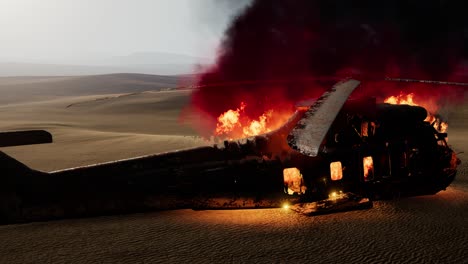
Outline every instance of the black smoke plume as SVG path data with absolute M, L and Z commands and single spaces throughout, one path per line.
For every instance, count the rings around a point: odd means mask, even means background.
M 468 20 L 466 14 L 465 1 L 420 0 L 254 0 L 232 23 L 226 33 L 216 65 L 201 76 L 199 81 L 199 85 L 210 85 L 195 92 L 192 98 L 192 106 L 215 118 L 224 111 L 239 106 L 240 100 L 256 106 L 251 114 L 256 115 L 272 105 L 281 105 L 285 102 L 292 104 L 307 97 L 316 95 L 320 90 L 315 86 L 282 84 L 249 86 L 224 84 L 240 81 L 297 79 L 322 76 L 353 77 L 363 80 L 382 80 L 386 77 L 440 80 L 447 81 L 467 81 L 468 35 Z M 377 94 L 384 92 L 385 85 L 381 85 L 372 90 Z

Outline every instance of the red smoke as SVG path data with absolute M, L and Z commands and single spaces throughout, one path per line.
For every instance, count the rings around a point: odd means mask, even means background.
M 336 79 L 352 77 L 364 82 L 354 96 L 365 94 L 382 98 L 404 91 L 439 101 L 449 100 L 451 96 L 463 94 L 463 89 L 451 86 L 437 86 L 425 84 L 381 82 L 385 77 L 468 82 L 466 62 L 468 56 L 467 39 L 467 24 L 462 1 L 446 1 L 434 0 L 414 1 L 392 0 L 370 1 L 322 0 L 256 0 L 234 20 L 227 31 L 216 65 L 199 77 L 199 83 L 202 87 L 193 93 L 190 109 L 202 113 L 209 122 L 204 124 L 205 132 L 213 132 L 216 126 L 216 117 L 230 109 L 237 109 L 242 101 L 249 106 L 245 114 L 252 118 L 258 117 L 270 109 L 290 111 L 298 101 L 316 97 L 333 84 L 333 79 L 323 81 L 325 75 Z M 248 84 L 240 81 L 254 81 Z

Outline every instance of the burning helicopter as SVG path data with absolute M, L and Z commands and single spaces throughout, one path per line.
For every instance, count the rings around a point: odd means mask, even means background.
M 319 214 L 372 207 L 372 200 L 403 196 L 434 194 L 444 189 L 454 180 L 460 160 L 446 142 L 447 134 L 439 132 L 426 120 L 427 112 L 423 107 L 406 105 L 377 104 L 375 98 L 347 99 L 361 82 L 351 79 L 338 83 L 309 106 L 299 107 L 284 125 L 274 131 L 238 140 L 226 140 L 222 144 L 146 156 L 63 170 L 47 173 L 31 169 L 4 153 L 0 152 L 1 185 L 0 190 L 0 223 L 17 223 L 44 220 L 184 208 L 207 209 L 262 208 L 288 206 L 293 210 L 306 214 Z M 0 133 L 0 147 L 16 145 L 53 142 L 51 135 L 45 131 L 21 131 Z

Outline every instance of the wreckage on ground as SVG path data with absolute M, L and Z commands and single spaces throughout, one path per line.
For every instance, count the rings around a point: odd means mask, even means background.
M 447 134 L 437 132 L 430 123 L 424 121 L 427 114 L 425 109 L 418 106 L 377 104 L 373 98 L 348 100 L 349 96 L 360 83 L 355 80 L 348 80 L 336 84 L 309 107 L 298 108 L 294 115 L 280 128 L 269 133 L 237 141 L 224 141 L 221 146 L 210 146 L 128 159 L 47 173 L 31 169 L 4 153 L 0 151 L 0 223 L 15 223 L 44 220 L 184 208 L 205 209 L 268 208 L 289 205 L 291 209 L 307 214 L 318 214 L 371 207 L 374 199 L 390 198 L 396 195 L 403 196 L 434 194 L 446 188 L 454 179 L 459 160 L 445 141 Z M 44 131 L 27 131 L 23 132 L 7 132 L 0 134 L 2 146 L 51 142 L 51 135 Z

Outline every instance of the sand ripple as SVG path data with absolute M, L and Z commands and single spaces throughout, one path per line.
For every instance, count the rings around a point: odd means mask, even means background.
M 462 263 L 467 259 L 468 237 L 468 192 L 459 185 L 437 195 L 403 199 L 396 201 L 376 202 L 371 210 L 359 211 L 312 217 L 307 217 L 281 209 L 224 211 L 201 211 L 183 210 L 115 217 L 108 217 L 6 226 L 0 227 L 0 263 L 97 263 L 157 263 L 180 262 L 203 263 L 210 262 L 221 263 L 270 262 L 351 263 Z

